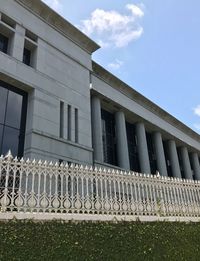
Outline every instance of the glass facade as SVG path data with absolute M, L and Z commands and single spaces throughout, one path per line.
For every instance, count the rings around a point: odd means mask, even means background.
M 101 111 L 102 121 L 102 136 L 103 144 L 104 162 L 106 163 L 114 165 L 117 165 L 116 146 L 115 137 L 115 123 L 114 116 L 113 114 L 108 112 L 108 111 L 103 110 Z
M 168 175 L 169 177 L 173 177 L 172 171 L 171 164 L 169 156 L 169 152 L 168 145 L 167 141 L 163 141 L 163 144 L 165 156 L 167 169 Z
M 3 53 L 7 53 L 8 47 L 8 38 L 0 33 L 0 51 L 5 52 Z
M 138 152 L 137 147 L 137 140 L 136 136 L 135 125 L 130 123 L 126 122 L 126 126 L 127 138 L 129 154 L 130 168 L 132 170 L 136 172 L 140 172 L 140 168 Z
M 179 148 L 177 148 L 177 151 L 179 163 L 181 174 L 182 178 L 186 179 L 184 178 L 186 178 L 185 175 L 183 168 L 183 163 L 181 155 L 181 149 Z
M 13 156 L 23 157 L 25 129 L 26 118 L 27 104 L 27 94 L 20 90 L 6 84 L 0 81 L 0 154 L 5 155 L 9 149 L 12 151 Z
M 156 174 L 157 169 L 157 165 L 156 156 L 154 145 L 152 137 L 152 134 L 150 133 L 146 133 L 147 143 L 149 157 L 151 172 L 152 174 Z

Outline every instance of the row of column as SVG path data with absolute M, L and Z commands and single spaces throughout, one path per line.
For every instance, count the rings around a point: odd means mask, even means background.
M 117 155 L 119 167 L 129 170 L 130 168 L 128 145 L 127 138 L 126 129 L 125 114 L 121 111 L 115 112 Z M 103 144 L 102 137 L 101 114 L 101 104 L 100 99 L 96 96 L 92 96 L 92 114 L 93 138 L 94 158 L 97 162 L 103 163 Z M 145 127 L 143 123 L 136 123 L 136 133 L 137 139 L 138 153 L 141 171 L 143 173 L 151 173 L 148 150 L 147 144 Z M 193 179 L 192 174 L 192 170 L 193 168 L 195 179 L 200 181 L 200 166 L 199 161 L 198 154 L 194 152 L 191 155 L 191 164 L 190 161 L 188 151 L 186 147 L 181 147 L 180 152 L 184 174 L 186 179 Z M 153 144 L 154 142 L 158 172 L 163 176 L 168 176 L 164 150 L 163 145 L 161 132 L 154 132 L 153 135 Z M 174 140 L 169 140 L 168 143 L 169 158 L 171 166 L 173 177 L 181 178 L 181 173 L 179 161 L 177 151 L 176 144 Z

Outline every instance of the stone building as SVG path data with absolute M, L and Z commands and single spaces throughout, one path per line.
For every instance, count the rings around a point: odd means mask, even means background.
M 159 171 L 160 175 L 199 180 L 200 176 L 199 158 L 200 154 L 200 136 L 195 132 L 93 61 L 91 55 L 100 47 L 89 38 L 39 0 L 1 0 L 0 11 L 0 153 L 5 154 L 10 148 L 15 156 L 60 161 L 99 165 L 153 174 Z

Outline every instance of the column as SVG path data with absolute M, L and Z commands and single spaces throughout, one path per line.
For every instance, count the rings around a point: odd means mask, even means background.
M 17 24 L 16 25 L 16 30 L 14 34 L 12 40 L 11 38 L 10 52 L 11 56 L 12 56 L 20 61 L 23 61 L 24 46 L 25 38 L 25 29 L 21 26 Z
M 182 161 L 183 168 L 184 174 L 185 179 L 193 179 L 192 174 L 192 172 L 189 158 L 188 151 L 186 147 L 181 147 L 180 149 L 180 153 Z
M 200 180 L 200 165 L 198 156 L 199 155 L 195 152 L 191 154 L 191 164 L 194 172 L 194 176 L 195 180 Z
M 93 142 L 94 156 L 94 160 L 95 160 L 102 163 L 103 161 L 103 148 L 102 133 L 101 114 L 101 106 L 100 99 L 96 96 L 92 96 L 91 104 L 92 120 L 92 136 Z
M 138 147 L 139 160 L 140 164 L 140 168 L 142 173 L 150 174 L 151 172 L 149 158 L 147 144 L 145 128 L 143 123 L 137 123 L 136 126 L 136 132 Z
M 157 132 L 156 131 L 153 135 L 153 140 L 155 148 L 156 157 L 157 163 L 157 167 L 160 174 L 160 175 L 164 176 L 168 176 L 167 170 L 165 157 L 163 145 L 161 133 Z
M 169 157 L 172 170 L 173 177 L 180 178 L 181 178 L 181 174 L 179 162 L 178 157 L 176 146 L 176 144 L 174 140 L 170 140 L 168 141 Z
M 34 50 L 32 55 L 34 56 L 33 59 L 33 67 L 37 69 L 38 71 L 46 73 L 46 62 L 45 64 L 46 58 L 45 60 L 46 53 L 46 49 L 48 48 L 46 43 L 44 42 L 46 41 L 44 41 L 38 37 L 37 42 L 37 48 L 34 49 L 36 50 Z
M 129 156 L 128 147 L 126 130 L 125 119 L 124 113 L 121 111 L 120 111 L 115 114 L 116 133 L 117 152 L 117 155 L 119 167 L 129 170 L 130 168 Z

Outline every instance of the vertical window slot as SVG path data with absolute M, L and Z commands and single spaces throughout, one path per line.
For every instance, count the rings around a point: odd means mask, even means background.
M 68 123 L 67 127 L 68 129 L 68 140 L 71 140 L 71 105 L 68 105 L 68 119 L 67 117 Z
M 60 138 L 64 138 L 64 102 L 61 101 L 60 104 Z
M 78 139 L 79 130 L 78 117 L 78 110 L 79 109 L 75 108 L 75 141 L 77 144 L 79 140 Z

